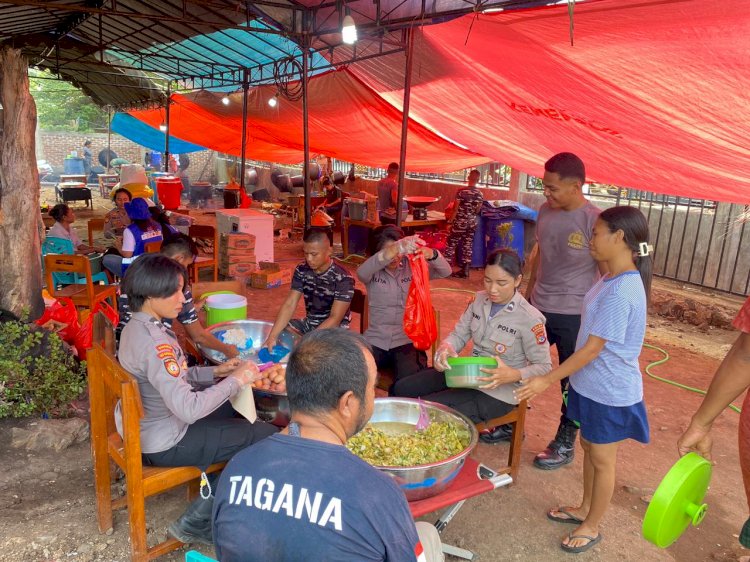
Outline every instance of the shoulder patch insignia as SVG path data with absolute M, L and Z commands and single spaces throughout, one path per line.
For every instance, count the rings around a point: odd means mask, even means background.
M 177 377 L 180 373 L 180 368 L 178 364 L 175 359 L 164 359 L 164 364 L 167 371 L 172 377 Z
M 543 322 L 538 324 L 534 325 L 531 329 L 535 336 L 537 344 L 540 345 L 544 344 L 547 340 L 544 326 Z
M 174 350 L 171 345 L 167 344 L 160 344 L 155 347 L 158 358 L 163 360 L 170 359 L 176 360 L 176 356 Z

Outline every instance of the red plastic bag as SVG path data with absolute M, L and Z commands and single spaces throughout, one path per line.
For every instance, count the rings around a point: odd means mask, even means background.
M 406 302 L 404 316 L 404 330 L 406 334 L 412 341 L 416 349 L 427 350 L 437 338 L 437 326 L 431 299 L 429 283 L 429 271 L 423 253 L 419 252 L 408 256 L 412 272 L 412 279 Z
M 43 314 L 35 323 L 43 328 L 47 324 L 54 326 L 57 333 L 64 342 L 73 344 L 80 328 L 77 310 L 72 300 L 66 297 L 62 297 L 55 300 L 53 304 L 46 308 Z
M 119 317 L 118 312 L 111 307 L 107 302 L 99 302 L 94 308 L 91 314 L 88 315 L 81 326 L 75 338 L 74 344 L 78 354 L 79 359 L 85 360 L 87 350 L 91 348 L 93 344 L 93 323 L 94 317 L 98 312 L 102 311 L 115 327 L 119 321 Z

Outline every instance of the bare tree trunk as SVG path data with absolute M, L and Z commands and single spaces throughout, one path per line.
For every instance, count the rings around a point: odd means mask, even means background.
M 35 146 L 36 107 L 29 90 L 27 60 L 18 50 L 5 46 L 0 49 L 0 140 L 0 307 L 20 316 L 27 309 L 32 319 L 40 316 L 44 306 L 41 294 L 42 289 L 40 224 L 41 220 L 39 201 L 40 187 L 36 165 Z

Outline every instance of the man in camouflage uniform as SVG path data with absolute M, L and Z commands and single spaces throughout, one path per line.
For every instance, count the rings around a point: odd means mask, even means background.
M 306 260 L 295 268 L 289 295 L 279 311 L 270 333 L 262 347 L 272 349 L 281 333 L 288 325 L 303 334 L 318 328 L 349 327 L 351 315 L 349 308 L 354 292 L 354 279 L 346 270 L 331 259 L 332 251 L 329 239 L 325 231 L 313 229 L 309 229 L 303 239 L 303 250 Z M 301 319 L 293 319 L 299 300 L 304 297 L 306 316 Z
M 451 226 L 444 255 L 448 263 L 452 262 L 455 256 L 459 270 L 450 276 L 460 278 L 468 278 L 472 256 L 474 234 L 479 220 L 479 213 L 483 200 L 483 195 L 476 186 L 480 177 L 479 171 L 475 169 L 468 174 L 468 186 L 459 190 L 456 195 L 455 204 L 455 213 Z

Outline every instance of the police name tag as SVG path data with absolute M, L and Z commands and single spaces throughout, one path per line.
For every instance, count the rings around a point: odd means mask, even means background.
M 257 414 L 255 406 L 252 385 L 249 384 L 242 387 L 240 391 L 230 399 L 233 408 L 240 414 L 253 424 L 257 418 Z

